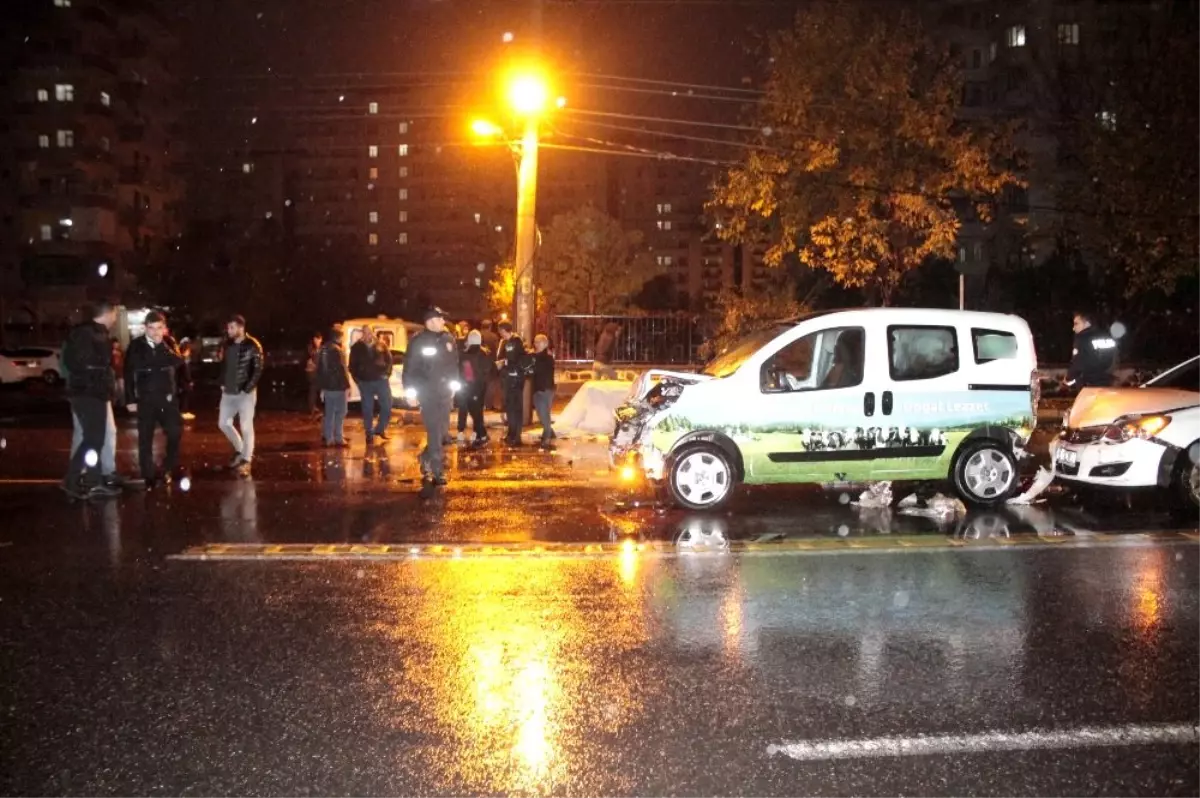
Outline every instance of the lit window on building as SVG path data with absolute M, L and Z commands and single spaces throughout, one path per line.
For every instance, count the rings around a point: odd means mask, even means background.
M 374 158 L 378 157 L 378 145 L 368 145 L 368 158 Z
M 69 8 L 72 4 L 72 0 L 54 0 L 54 6 L 62 8 Z
M 1097 118 L 1101 126 L 1105 129 L 1111 131 L 1115 130 L 1117 125 L 1117 118 L 1115 113 L 1111 111 L 1102 111 L 1097 114 Z
M 1026 45 L 1026 29 L 1024 25 L 1014 25 L 1007 28 L 1007 44 L 1009 48 L 1022 47 Z
M 38 142 L 39 148 L 50 148 L 50 136 L 47 134 L 42 134 L 38 136 Z
M 407 188 L 399 188 L 398 191 L 398 200 L 403 201 L 408 200 L 409 193 Z
M 482 278 L 478 277 L 477 277 L 475 278 L 474 279 L 474 283 L 477 288 L 482 287 Z
M 53 237 L 53 231 L 51 225 L 47 224 L 40 225 L 40 235 L 42 241 L 50 241 Z
M 474 221 L 476 224 L 480 224 L 481 222 L 482 217 L 480 213 L 476 213 L 473 215 Z
M 48 90 L 44 89 L 38 89 L 36 94 L 38 102 L 48 102 L 49 98 L 49 94 Z
M 100 101 L 103 106 L 107 107 L 111 107 L 111 95 L 107 92 L 101 91 L 99 97 L 100 95 Z
M 55 96 L 57 101 L 69 102 L 74 100 L 74 90 L 72 84 L 55 84 Z
M 400 144 L 398 147 L 398 153 L 399 157 L 404 157 L 408 156 L 409 152 L 409 144 Z
M 479 262 L 476 267 L 477 271 L 481 273 L 486 271 L 486 264 L 483 262 Z
M 378 179 L 378 167 L 370 167 L 369 172 L 369 179 Z
M 660 220 L 656 223 L 659 230 L 670 231 L 672 228 L 672 222 L 669 220 Z
M 374 233 L 370 233 L 368 236 L 368 244 L 371 246 L 378 246 L 378 234 Z
M 57 130 L 57 145 L 62 148 L 69 148 L 74 146 L 74 134 L 73 130 Z
M 672 212 L 672 207 L 670 203 L 659 203 L 657 206 L 657 210 L 658 214 L 668 214 Z
M 408 210 L 401 210 L 398 214 L 398 221 L 405 224 L 408 220 Z
M 377 102 L 369 102 L 369 114 L 377 114 L 379 107 Z
M 254 170 L 254 164 L 249 162 L 242 163 L 242 172 L 245 174 L 251 174 Z
M 407 134 L 409 130 L 409 126 L 408 122 L 400 122 L 398 126 L 398 132 L 402 135 Z
M 1078 23 L 1060 23 L 1057 27 L 1057 37 L 1059 45 L 1078 45 L 1080 42 L 1080 27 Z
M 398 243 L 405 246 L 408 242 L 408 232 L 401 232 L 398 236 Z
M 377 211 L 369 211 L 369 222 L 372 224 L 377 224 L 378 222 L 379 216 Z
M 398 167 L 398 176 L 401 178 L 407 178 L 409 175 L 409 167 L 405 166 Z
M 996 61 L 998 56 L 998 46 L 996 42 L 989 43 L 989 56 L 988 60 L 990 64 Z

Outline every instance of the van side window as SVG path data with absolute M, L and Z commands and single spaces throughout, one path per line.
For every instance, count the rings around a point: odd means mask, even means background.
M 1010 332 L 986 329 L 972 328 L 973 349 L 975 362 L 980 364 L 998 360 L 1016 359 L 1018 348 L 1016 335 Z
M 764 363 L 761 375 L 761 390 L 766 393 L 837 389 L 857 386 L 862 383 L 864 368 L 864 329 L 855 327 L 824 330 L 812 333 L 788 344 Z
M 894 381 L 907 381 L 931 379 L 954 373 L 959 369 L 959 358 L 955 331 L 953 327 L 912 326 L 888 326 L 889 372 Z

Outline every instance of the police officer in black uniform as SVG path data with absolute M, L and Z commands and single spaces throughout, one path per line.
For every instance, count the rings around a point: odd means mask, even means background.
M 182 423 L 177 376 L 184 360 L 173 340 L 166 335 L 166 319 L 162 313 L 152 310 L 145 318 L 145 334 L 132 341 L 125 355 L 124 374 L 126 407 L 137 414 L 139 462 L 141 473 L 149 488 L 156 486 L 156 469 L 153 457 L 153 444 L 156 427 L 161 426 L 166 437 L 166 450 L 163 481 L 169 481 L 178 467 Z
M 446 329 L 444 314 L 441 309 L 434 307 L 426 310 L 423 317 L 426 329 L 409 340 L 403 371 L 403 381 L 406 401 L 419 403 L 422 420 L 426 433 L 426 446 L 420 457 L 423 483 L 427 486 L 444 486 L 446 482 L 444 471 L 443 442 L 449 432 L 452 397 L 461 387 L 459 380 L 459 357 L 455 338 Z
M 511 323 L 503 322 L 498 325 L 501 342 L 499 346 L 497 365 L 502 382 L 504 394 L 504 406 L 507 419 L 507 432 L 505 443 L 510 446 L 520 446 L 524 415 L 524 398 L 523 393 L 528 357 L 522 341 L 513 331 Z
M 1114 381 L 1113 371 L 1117 360 L 1117 342 L 1111 335 L 1095 327 L 1093 318 L 1088 312 L 1075 312 L 1073 320 L 1073 329 L 1075 333 L 1072 356 L 1067 377 L 1067 386 L 1074 392 L 1086 387 L 1110 387 Z

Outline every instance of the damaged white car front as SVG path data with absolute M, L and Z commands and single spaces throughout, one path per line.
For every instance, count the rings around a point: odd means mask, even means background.
M 681 372 L 651 370 L 641 375 L 633 384 L 629 398 L 616 412 L 616 424 L 610 445 L 610 463 L 619 470 L 622 481 L 632 481 L 642 476 L 654 482 L 664 478 L 665 454 L 654 446 L 652 434 L 658 422 L 666 415 L 665 411 L 677 401 L 687 386 L 711 379 L 709 375 Z

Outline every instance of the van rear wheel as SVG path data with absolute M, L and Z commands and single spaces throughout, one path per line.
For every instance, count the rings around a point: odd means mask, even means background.
M 733 492 L 735 473 L 729 458 L 721 448 L 712 444 L 702 443 L 687 448 L 672 458 L 667 481 L 672 498 L 678 505 L 691 510 L 708 510 L 717 508 L 726 502 Z
M 1002 504 L 1010 497 L 1017 482 L 1017 468 L 1015 460 L 1008 448 L 995 441 L 984 440 L 967 446 L 956 459 L 953 474 L 954 485 L 958 494 L 966 503 L 978 506 L 993 506 Z

